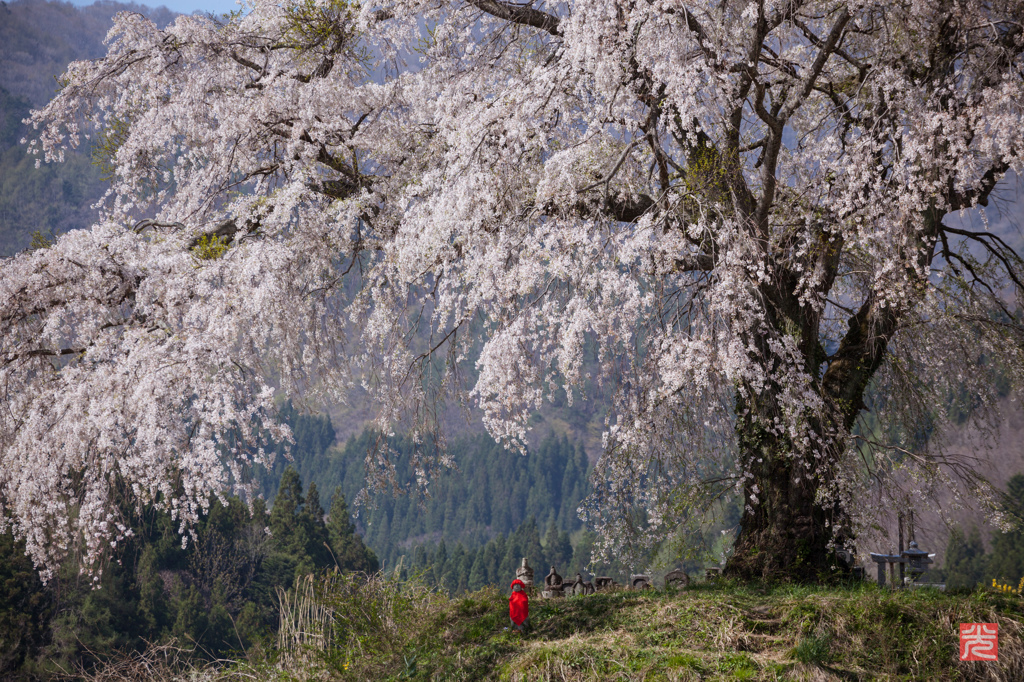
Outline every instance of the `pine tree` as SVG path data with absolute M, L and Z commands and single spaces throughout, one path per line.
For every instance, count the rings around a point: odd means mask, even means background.
M 986 559 L 980 533 L 974 526 L 966 539 L 961 529 L 955 528 L 951 533 L 950 540 L 948 544 L 944 568 L 946 576 L 946 585 L 948 590 L 968 590 L 973 589 L 984 579 Z
M 591 564 L 591 556 L 596 535 L 591 531 L 585 529 L 581 534 L 573 551 L 572 559 L 570 563 L 578 571 L 582 573 L 589 572 L 593 567 Z
M 49 632 L 49 621 L 53 614 L 53 594 L 43 586 L 31 561 L 25 554 L 25 541 L 15 541 L 12 534 L 8 532 L 0 535 L 0 598 L 0 679 L 7 679 L 44 641 Z
M 470 566 L 466 564 L 467 555 L 462 543 L 458 543 L 452 553 L 445 570 L 442 582 L 443 587 L 451 593 L 456 594 L 465 591 Z
M 362 540 L 356 533 L 356 529 L 350 518 L 344 494 L 338 486 L 332 496 L 331 507 L 326 529 L 329 543 L 339 570 L 372 573 L 379 570 L 379 563 L 375 554 L 365 546 Z
M 285 469 L 277 495 L 274 500 L 270 515 L 270 526 L 273 542 L 273 550 L 267 560 L 268 568 L 274 575 L 274 580 L 290 585 L 296 576 L 311 573 L 334 564 L 326 545 L 329 535 L 323 519 L 323 513 L 315 484 L 311 484 L 309 495 L 303 496 L 301 479 L 294 467 L 290 466 Z
M 180 642 L 198 642 L 202 637 L 207 627 L 208 623 L 204 606 L 198 590 L 193 584 L 188 589 L 183 597 L 177 604 L 177 614 L 172 631 L 175 638 Z
M 572 550 L 569 535 L 564 531 L 559 532 L 553 519 L 549 524 L 544 543 L 545 565 L 554 565 L 561 574 L 569 575 L 571 568 Z
M 442 586 L 444 583 L 444 574 L 448 567 L 449 558 L 446 546 L 445 540 L 442 538 L 437 548 L 432 557 L 431 564 L 431 570 L 435 585 Z
M 508 537 L 504 543 L 505 551 L 503 552 L 498 571 L 501 576 L 514 576 L 516 568 L 520 565 L 522 555 L 520 545 L 513 534 Z M 530 563 L 536 567 L 532 560 Z M 513 577 L 508 577 L 510 582 Z
M 299 516 L 304 499 L 300 476 L 295 468 L 290 465 L 285 468 L 277 493 L 274 499 L 270 515 L 270 529 L 276 545 L 282 551 L 294 557 L 305 552 L 306 538 L 302 537 L 303 530 L 299 521 Z
M 154 545 L 148 545 L 143 551 L 139 559 L 136 571 L 136 582 L 139 595 L 139 617 L 143 625 L 145 637 L 150 641 L 156 641 L 165 628 L 170 626 L 170 610 L 165 594 L 163 581 L 158 573 L 157 551 Z
M 531 517 L 515 531 L 519 548 L 522 557 L 527 557 L 530 563 L 536 565 L 534 562 L 544 561 L 544 551 L 540 539 L 540 532 L 535 518 Z M 515 570 L 520 565 L 517 560 L 512 570 L 513 575 Z M 548 567 L 544 567 L 546 575 Z
M 472 591 L 477 591 L 489 583 L 485 560 L 486 548 L 490 546 L 490 542 L 488 545 L 477 550 L 471 553 L 472 561 L 468 583 L 468 589 Z
M 506 540 L 504 534 L 500 533 L 489 542 L 485 551 L 486 568 L 489 584 L 503 585 L 506 581 L 507 574 L 501 571 L 503 556 L 504 558 Z M 512 577 L 508 577 L 508 582 L 511 582 Z
M 324 515 L 315 481 L 310 483 L 300 517 L 300 523 L 304 526 L 306 538 L 306 554 L 309 559 L 309 571 L 330 565 L 334 562 L 328 544 L 329 536 L 324 519 Z

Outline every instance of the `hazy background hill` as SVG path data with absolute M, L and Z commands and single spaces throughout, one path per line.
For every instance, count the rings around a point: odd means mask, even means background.
M 58 78 L 71 61 L 101 57 L 106 51 L 103 43 L 115 13 L 122 11 L 141 12 L 162 26 L 173 20 L 175 14 L 162 7 L 154 9 L 135 4 L 125 4 L 104 0 L 87 7 L 74 7 L 70 3 L 39 0 L 20 0 L 10 3 L 0 1 L 0 257 L 10 256 L 30 245 L 33 233 L 58 234 L 71 229 L 88 227 L 94 220 L 96 213 L 91 207 L 106 190 L 98 169 L 92 165 L 88 148 L 69 155 L 65 164 L 50 164 L 35 168 L 35 158 L 28 156 L 20 140 L 31 136 L 31 129 L 21 123 L 31 109 L 45 105 L 56 92 Z
M 0 61 L 3 65 L 0 75 L 0 86 L 17 97 L 23 97 L 34 106 L 45 104 L 56 92 L 56 80 L 71 61 L 96 58 L 105 54 L 104 40 L 112 24 L 112 15 L 122 11 L 132 11 L 146 15 L 159 26 L 166 26 L 177 15 L 163 7 L 153 9 L 143 5 L 102 0 L 86 7 L 75 7 L 69 3 L 40 0 L 17 0 L 10 3 L 0 1 Z

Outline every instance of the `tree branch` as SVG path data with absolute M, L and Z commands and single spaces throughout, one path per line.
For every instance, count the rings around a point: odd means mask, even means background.
M 496 0 L 467 0 L 469 4 L 491 15 L 517 24 L 529 26 L 546 32 L 554 36 L 561 37 L 560 26 L 560 19 L 554 15 L 535 9 L 528 5 L 522 5 Z
M 784 106 L 779 116 L 779 120 L 784 124 L 788 119 L 804 101 L 813 89 L 817 79 L 828 59 L 834 51 L 850 18 L 848 11 L 845 6 L 840 12 L 839 16 L 824 43 L 820 48 L 817 56 L 798 94 Z

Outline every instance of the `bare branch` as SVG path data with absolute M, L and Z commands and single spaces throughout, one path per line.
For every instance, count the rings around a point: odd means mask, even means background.
M 523 5 L 497 0 L 466 0 L 473 6 L 493 16 L 518 24 L 532 27 L 546 32 L 554 36 L 560 36 L 559 18 L 555 16 L 533 8 L 529 4 Z

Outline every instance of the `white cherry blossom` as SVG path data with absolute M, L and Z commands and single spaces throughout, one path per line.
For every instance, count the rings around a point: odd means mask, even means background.
M 986 205 L 1001 177 L 1024 166 L 1021 2 L 968 0 L 721 2 L 586 0 L 516 4 L 498 0 L 348 4 L 342 0 L 254 1 L 231 20 L 181 16 L 163 31 L 136 13 L 118 15 L 105 59 L 71 64 L 55 101 L 31 117 L 38 135 L 30 150 L 49 162 L 97 134 L 114 174 L 100 224 L 4 262 L 0 275 L 0 386 L 0 501 L 4 516 L 45 574 L 83 537 L 88 564 L 124 532 L 116 510 L 123 499 L 169 506 L 188 528 L 215 492 L 246 489 L 247 467 L 264 463 L 264 437 L 287 438 L 273 423 L 273 390 L 338 400 L 358 384 L 373 398 L 382 434 L 404 427 L 424 436 L 438 433 L 437 405 L 446 395 L 476 402 L 491 433 L 512 447 L 526 446 L 530 415 L 560 390 L 578 400 L 591 380 L 615 394 L 587 516 L 610 549 L 635 556 L 670 533 L 686 512 L 735 487 L 747 504 L 731 569 L 742 576 L 826 570 L 832 541 L 850 543 L 857 529 L 850 496 L 910 464 L 943 479 L 956 473 L 937 436 L 925 445 L 907 437 L 926 422 L 938 434 L 953 395 L 969 395 L 976 419 L 991 416 L 1003 382 L 1016 387 L 1021 369 L 1020 256 L 994 232 L 954 228 L 944 215 Z M 375 483 L 397 485 L 383 447 L 369 458 Z M 417 465 L 425 477 L 443 463 L 424 457 Z

